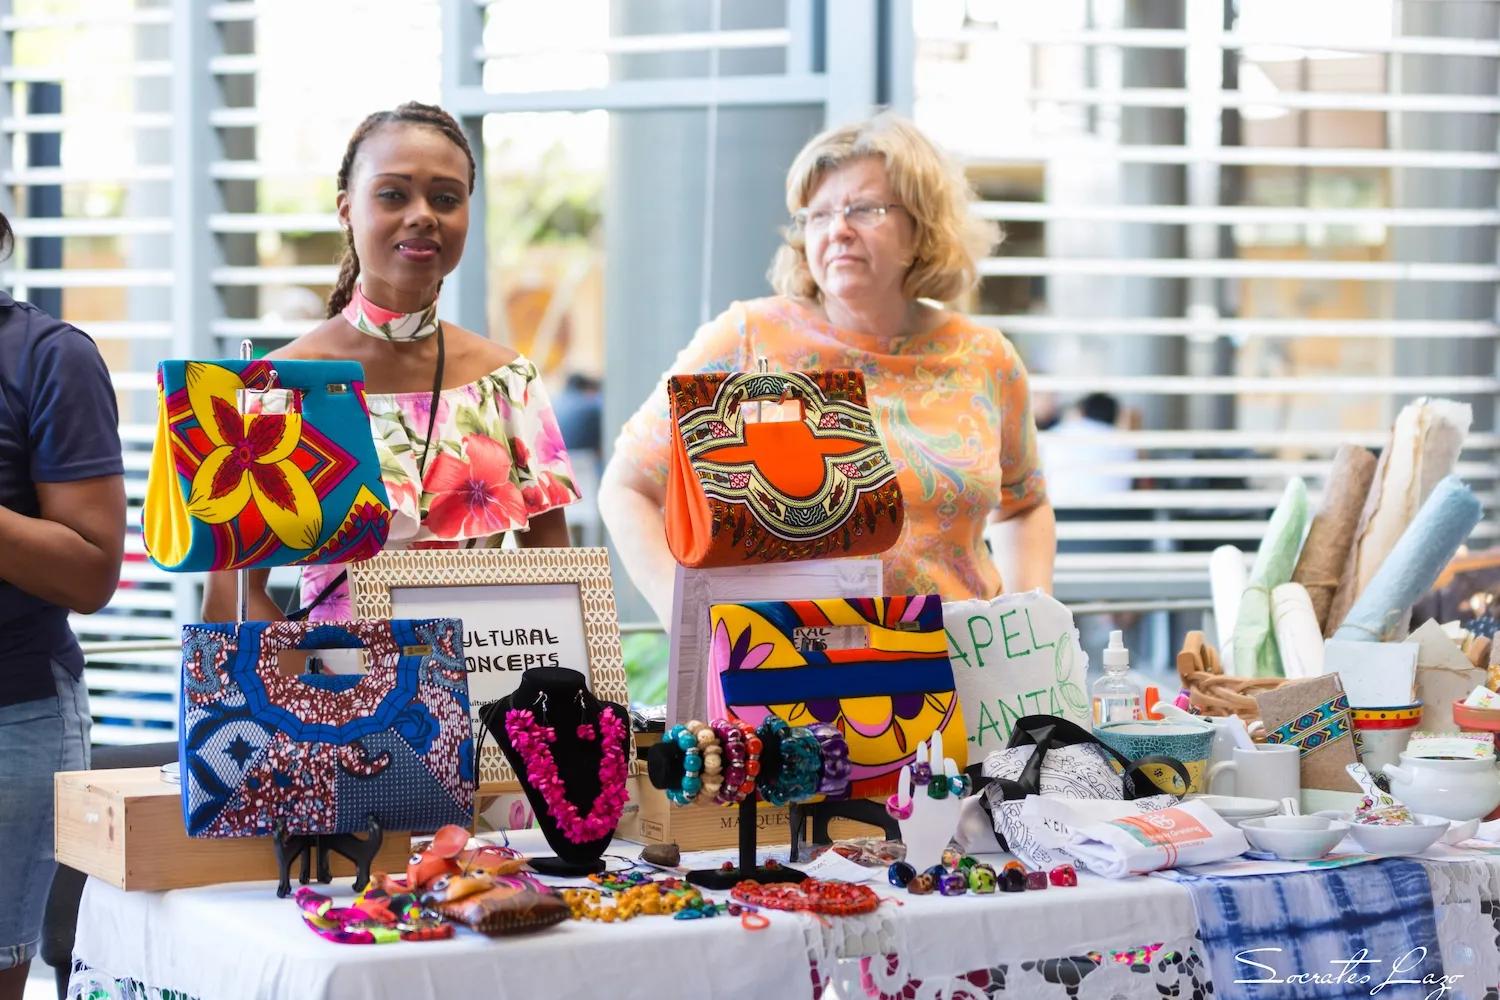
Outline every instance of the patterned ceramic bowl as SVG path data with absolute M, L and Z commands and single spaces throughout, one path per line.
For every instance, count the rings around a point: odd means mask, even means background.
M 1162 755 L 1176 759 L 1186 767 L 1191 780 L 1190 788 L 1183 789 L 1180 778 L 1169 768 L 1163 765 L 1149 765 L 1142 770 L 1161 790 L 1180 795 L 1201 792 L 1214 735 L 1212 727 L 1167 721 L 1129 721 L 1105 724 L 1093 731 L 1105 743 L 1132 761 L 1151 755 Z

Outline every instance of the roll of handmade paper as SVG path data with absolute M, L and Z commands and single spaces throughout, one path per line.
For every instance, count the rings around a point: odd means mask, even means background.
M 1321 636 L 1349 555 L 1378 461 L 1373 453 L 1363 447 L 1344 445 L 1339 448 L 1327 481 L 1321 507 L 1313 521 L 1291 579 L 1306 588 Z
M 1308 591 L 1299 583 L 1292 582 L 1276 586 L 1272 593 L 1272 614 L 1277 645 L 1285 675 L 1289 679 L 1302 679 L 1319 676 L 1323 673 L 1324 640 L 1316 620 L 1315 610 Z
M 1452 472 L 1465 434 L 1472 421 L 1472 410 L 1467 404 L 1423 397 L 1404 407 L 1393 425 L 1391 438 L 1381 455 L 1342 577 L 1324 625 L 1325 635 L 1331 635 L 1342 624 L 1355 601 L 1363 594 L 1378 570 L 1438 481 Z
M 1404 637 L 1407 616 L 1414 602 L 1430 588 L 1440 573 L 1480 520 L 1482 507 L 1470 489 L 1456 476 L 1451 475 L 1439 482 L 1352 608 L 1334 638 L 1383 641 Z
M 1235 674 L 1242 677 L 1277 677 L 1283 674 L 1271 617 L 1271 593 L 1274 588 L 1289 581 L 1297 560 L 1307 521 L 1307 496 L 1305 484 L 1299 477 L 1289 481 L 1268 525 L 1240 602 L 1233 637 Z
M 1247 582 L 1247 570 L 1243 554 L 1237 546 L 1225 544 L 1218 547 L 1211 554 L 1209 565 L 1212 604 L 1216 620 L 1217 640 L 1224 672 L 1233 676 L 1232 656 L 1233 648 L 1232 641 L 1239 604 Z

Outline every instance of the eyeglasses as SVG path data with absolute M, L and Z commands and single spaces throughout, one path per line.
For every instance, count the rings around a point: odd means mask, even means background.
M 841 215 L 853 228 L 872 229 L 882 224 L 891 209 L 904 207 L 898 203 L 854 202 L 837 209 L 801 210 L 793 214 L 792 223 L 797 231 L 805 233 L 821 232 L 831 228 L 836 217 Z

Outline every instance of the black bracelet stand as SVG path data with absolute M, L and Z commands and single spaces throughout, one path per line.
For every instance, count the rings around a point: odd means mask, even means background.
M 763 883 L 800 883 L 808 877 L 802 872 L 785 866 L 769 867 L 757 865 L 758 795 L 752 792 L 738 804 L 739 865 L 731 868 L 689 870 L 685 878 L 691 883 L 711 890 L 724 891 L 747 879 Z M 675 745 L 664 741 L 648 750 L 648 775 L 653 785 L 660 789 L 680 787 L 683 774 L 683 751 Z M 759 780 L 774 780 L 781 770 L 779 747 L 767 740 L 760 757 L 761 769 Z
M 297 835 L 278 830 L 272 839 L 279 870 L 278 898 L 285 898 L 291 893 L 290 868 L 300 857 L 299 885 L 309 885 L 312 858 L 316 853 L 318 865 L 317 877 L 320 884 L 329 884 L 333 878 L 330 863 L 330 854 L 338 854 L 355 864 L 356 874 L 353 889 L 358 892 L 366 888 L 370 879 L 370 869 L 383 844 L 383 829 L 374 814 L 367 817 L 368 831 L 364 840 L 352 833 L 328 835 Z
M 812 820 L 811 845 L 824 845 L 833 843 L 829 828 L 831 821 L 836 818 L 848 819 L 881 829 L 886 840 L 901 840 L 900 826 L 880 802 L 868 799 L 826 800 L 821 802 L 791 805 L 789 812 L 790 836 L 790 854 L 792 859 L 799 859 L 807 821 Z

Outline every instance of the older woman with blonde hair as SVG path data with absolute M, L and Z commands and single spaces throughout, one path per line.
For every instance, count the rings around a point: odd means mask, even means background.
M 897 469 L 907 513 L 903 536 L 883 556 L 885 593 L 938 593 L 945 599 L 990 598 L 1004 590 L 1051 589 L 1056 523 L 1044 491 L 1025 367 L 1005 336 L 939 304 L 962 296 L 977 280 L 977 262 L 998 240 L 997 228 L 970 215 L 971 190 L 959 170 L 912 123 L 889 113 L 818 135 L 799 153 L 789 170 L 786 187 L 791 223 L 769 273 L 777 296 L 736 304 L 697 331 L 667 373 L 748 370 L 763 356 L 774 370 L 852 368 L 863 374 L 872 411 Z M 600 509 L 628 573 L 664 623 L 671 620 L 674 565 L 665 540 L 663 509 L 671 434 L 664 380 L 623 428 L 600 488 Z M 1004 525 L 1000 550 L 991 557 L 984 540 L 985 524 L 994 518 Z

